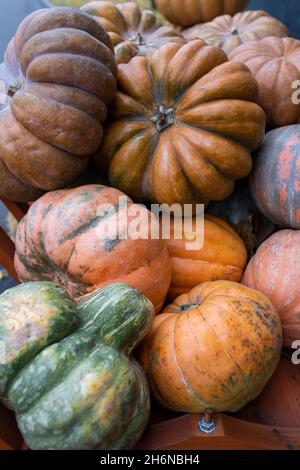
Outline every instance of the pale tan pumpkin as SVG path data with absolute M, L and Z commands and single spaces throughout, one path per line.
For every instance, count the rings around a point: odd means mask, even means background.
M 287 27 L 281 22 L 264 11 L 249 11 L 238 13 L 234 16 L 226 15 L 219 16 L 210 22 L 196 25 L 182 32 L 184 36 L 187 40 L 191 40 L 197 37 L 203 39 L 209 44 L 216 45 L 222 48 L 228 54 L 234 49 L 240 45 L 250 41 L 259 40 L 269 36 L 286 37 L 289 35 Z

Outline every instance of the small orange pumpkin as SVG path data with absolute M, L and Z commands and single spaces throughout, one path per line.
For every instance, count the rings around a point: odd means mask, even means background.
M 212 215 L 206 214 L 204 222 L 204 243 L 203 248 L 188 249 L 187 243 L 195 242 L 189 238 L 196 233 L 197 227 L 196 222 L 193 218 L 192 228 L 192 233 L 186 233 L 184 227 L 182 227 L 182 239 L 175 239 L 174 234 L 176 225 L 173 219 L 171 225 L 171 236 L 167 243 L 171 257 L 172 269 L 172 274 L 171 287 L 169 293 L 169 299 L 172 300 L 179 295 L 188 292 L 194 287 L 203 282 L 221 280 L 240 281 L 247 262 L 247 251 L 244 243 L 233 229 L 226 222 L 219 218 Z
M 166 407 L 178 411 L 195 413 L 211 410 L 215 412 L 236 412 L 258 396 L 273 374 L 279 362 L 282 343 L 282 329 L 280 319 L 275 309 L 268 299 L 262 294 L 239 284 L 228 281 L 217 281 L 200 285 L 187 294 L 180 296 L 159 315 L 155 319 L 153 327 L 139 350 L 139 360 L 147 374 L 152 392 L 155 398 Z

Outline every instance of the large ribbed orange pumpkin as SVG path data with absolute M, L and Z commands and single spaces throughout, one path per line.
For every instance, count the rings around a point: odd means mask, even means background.
M 218 281 L 200 285 L 187 294 L 180 296 L 157 317 L 139 352 L 139 359 L 147 374 L 152 392 L 155 398 L 167 408 L 184 412 L 202 412 L 209 409 L 215 412 L 237 411 L 258 396 L 274 372 L 279 361 L 282 343 L 282 329 L 280 319 L 274 307 L 263 294 L 230 281 Z
M 192 239 L 193 234 L 195 234 L 197 229 L 196 219 L 193 219 L 192 227 L 192 232 L 187 230 L 182 226 L 182 239 L 175 239 L 174 235 L 176 222 L 172 221 L 171 228 L 171 236 L 167 243 L 171 257 L 172 269 L 172 275 L 171 286 L 168 298 L 172 300 L 179 295 L 188 292 L 194 287 L 203 282 L 221 280 L 240 281 L 247 261 L 247 251 L 244 243 L 233 229 L 225 222 L 221 219 L 212 215 L 206 214 L 204 222 L 204 243 L 202 248 L 188 249 L 194 247 L 187 244 L 196 243 L 196 236 Z
M 299 263 L 300 255 L 300 231 L 284 230 L 275 234 L 261 245 L 259 249 L 248 265 L 242 282 L 247 286 L 258 290 L 264 293 L 273 303 L 277 309 L 283 323 L 284 339 L 284 344 L 290 348 L 292 341 L 300 339 L 300 267 Z
M 107 125 L 103 143 L 100 147 L 97 158 L 99 164 L 107 170 L 110 183 L 137 201 L 145 201 L 171 205 L 175 203 L 186 204 L 207 203 L 211 200 L 223 200 L 233 192 L 235 181 L 244 178 L 250 173 L 252 166 L 251 152 L 261 144 L 264 136 L 266 120 L 264 112 L 256 103 L 258 87 L 248 68 L 240 64 L 228 63 L 225 52 L 198 39 L 185 45 L 170 43 L 161 47 L 148 59 L 144 57 L 135 57 L 127 64 L 119 64 L 118 84 L 119 90 L 110 110 L 110 121 Z
M 45 195 L 34 203 L 20 223 L 16 235 L 16 250 L 15 265 L 21 282 L 49 280 L 64 287 L 72 297 L 78 297 L 95 290 L 99 287 L 115 282 L 124 282 L 142 291 L 154 304 L 157 312 L 161 309 L 170 285 L 171 272 L 170 259 L 166 244 L 162 239 L 150 239 L 151 224 L 147 226 L 144 239 L 140 238 L 134 239 L 126 235 L 135 223 L 139 224 L 146 220 L 150 220 L 150 212 L 139 206 L 134 207 L 133 202 L 118 190 L 99 185 L 89 185 L 74 189 L 51 192 Z

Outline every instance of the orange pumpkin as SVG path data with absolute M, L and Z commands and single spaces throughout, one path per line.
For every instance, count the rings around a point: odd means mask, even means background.
M 233 15 L 238 12 L 244 10 L 249 2 L 249 0 L 154 0 L 157 7 L 166 18 L 172 23 L 186 27 L 191 26 L 197 23 L 210 21 L 216 17 L 225 14 Z
M 215 412 L 233 412 L 239 410 L 259 395 L 275 371 L 280 358 L 282 342 L 282 329 L 279 316 L 270 301 L 261 293 L 229 281 L 217 281 L 200 285 L 187 294 L 180 296 L 157 317 L 139 352 L 139 359 L 148 376 L 150 387 L 155 398 L 166 407 L 178 411 L 195 413 L 211 410 Z
M 182 44 L 186 43 L 183 37 L 172 25 L 162 25 L 155 13 L 150 10 L 145 10 L 133 2 L 121 3 L 114 5 L 108 1 L 93 1 L 80 8 L 85 12 L 93 16 L 108 33 L 113 44 L 117 63 L 127 63 L 134 57 L 138 55 L 150 55 L 155 50 L 161 46 L 169 42 L 173 42 Z
M 200 40 L 196 40 L 184 45 L 170 43 L 161 47 L 148 59 L 144 57 L 135 57 L 127 64 L 119 65 L 118 83 L 119 89 L 115 100 L 111 107 L 110 121 L 107 125 L 103 143 L 100 147 L 97 159 L 100 165 L 108 170 L 110 183 L 126 193 L 136 201 L 145 201 L 170 204 L 177 203 L 184 204 L 207 203 L 211 200 L 223 200 L 233 192 L 235 181 L 248 175 L 252 167 L 251 151 L 261 144 L 264 135 L 266 122 L 264 111 L 255 103 L 258 96 L 258 86 L 247 68 L 241 64 L 228 63 L 227 57 L 223 51 Z
M 171 301 L 179 295 L 188 292 L 194 287 L 203 282 L 221 280 L 240 281 L 247 261 L 247 251 L 243 242 L 234 230 L 223 220 L 212 215 L 206 214 L 204 222 L 204 243 L 203 248 L 189 249 L 187 244 L 195 242 L 191 237 L 197 231 L 197 225 L 193 218 L 192 231 L 185 232 L 184 226 L 182 226 L 181 239 L 175 239 L 174 235 L 176 224 L 173 219 L 171 225 L 171 235 L 170 240 L 166 240 L 171 257 L 172 269 L 171 287 L 168 296 Z
M 232 51 L 229 57 L 232 62 L 243 63 L 249 68 L 259 85 L 260 92 L 258 102 L 265 112 L 268 119 L 268 123 L 271 128 L 275 128 L 297 123 L 300 124 L 300 105 L 297 101 L 299 97 L 298 91 L 295 96 L 296 100 L 292 99 L 295 92 L 294 83 L 300 79 L 300 41 L 292 38 L 282 38 L 271 36 L 258 41 L 250 41 L 238 47 Z
M 145 220 L 150 221 L 150 212 L 139 206 L 134 207 L 133 202 L 118 190 L 99 185 L 89 185 L 74 189 L 51 192 L 45 195 L 34 203 L 20 223 L 16 235 L 16 247 L 15 266 L 21 282 L 49 280 L 64 287 L 71 297 L 78 297 L 95 290 L 99 287 L 115 282 L 124 282 L 142 291 L 154 304 L 157 312 L 161 310 L 170 285 L 171 272 L 170 259 L 166 244 L 162 239 L 150 239 L 151 224 L 148 225 L 144 238 L 125 237 L 130 227 Z
M 300 291 L 299 286 L 300 272 L 300 268 L 298 260 L 300 259 L 300 231 L 284 230 L 275 234 L 261 245 L 254 257 L 250 260 L 243 278 L 243 282 L 246 286 L 257 289 L 265 294 L 272 301 L 280 315 L 283 324 L 284 338 L 284 342 L 285 346 L 290 347 L 293 341 L 300 339 Z

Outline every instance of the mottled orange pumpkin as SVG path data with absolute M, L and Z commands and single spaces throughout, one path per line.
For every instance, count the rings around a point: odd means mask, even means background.
M 146 372 L 153 395 L 163 405 L 174 410 L 191 413 L 199 413 L 209 409 L 215 412 L 231 412 L 239 410 L 259 395 L 275 371 L 280 358 L 282 342 L 282 329 L 280 319 L 273 305 L 263 294 L 234 282 L 226 281 L 207 282 L 193 289 L 190 293 L 181 295 L 159 315 L 155 319 L 152 329 L 142 344 L 139 354 L 139 359 Z
M 93 16 L 109 34 L 114 47 L 117 63 L 127 63 L 134 57 L 138 55 L 150 55 L 155 50 L 161 46 L 170 42 L 182 44 L 186 43 L 183 37 L 172 25 L 165 25 L 163 26 L 153 11 L 144 9 L 133 2 L 121 3 L 114 5 L 108 1 L 94 1 L 83 6 L 81 10 Z
M 238 12 L 244 10 L 249 2 L 249 0 L 154 0 L 157 7 L 161 12 L 171 23 L 187 27 L 187 26 L 191 26 L 197 23 L 210 21 L 216 17 L 225 14 L 233 15 Z
M 125 238 L 130 225 L 150 218 L 150 211 L 137 205 L 133 211 L 133 202 L 118 190 L 99 185 L 89 185 L 74 189 L 57 191 L 48 193 L 34 203 L 20 223 L 16 235 L 16 245 L 15 266 L 21 282 L 49 280 L 64 287 L 72 298 L 81 296 L 107 284 L 114 282 L 124 282 L 142 291 L 154 304 L 157 312 L 161 310 L 170 285 L 171 273 L 170 259 L 166 244 L 162 239 L 150 239 L 151 224 L 147 228 L 145 239 Z
M 247 251 L 244 243 L 233 229 L 225 222 L 221 219 L 212 215 L 206 214 L 204 221 L 204 244 L 201 249 L 197 248 L 191 249 L 194 245 L 187 245 L 196 242 L 196 234 L 193 240 L 193 236 L 197 229 L 197 224 L 195 219 L 193 219 L 192 230 L 185 232 L 184 226 L 182 226 L 181 239 L 175 239 L 174 235 L 176 232 L 176 219 L 172 221 L 171 228 L 171 236 L 167 243 L 171 257 L 172 271 L 171 287 L 168 296 L 171 301 L 179 295 L 188 292 L 194 287 L 204 282 L 220 280 L 240 281 L 247 262 Z
M 0 65 L 0 107 L 0 197 L 20 202 L 32 201 L 47 191 L 62 188 L 77 178 L 88 165 L 89 158 L 98 148 L 101 142 L 103 131 L 102 126 L 107 114 L 107 105 L 115 97 L 117 67 L 110 38 L 103 28 L 89 15 L 71 8 L 50 8 L 35 11 L 22 22 L 6 51 L 4 63 Z
M 152 329 L 142 344 L 139 354 L 139 360 L 147 374 L 152 392 L 155 398 L 166 407 L 178 411 L 195 413 L 211 410 L 215 412 L 233 412 L 239 410 L 259 395 L 275 371 L 280 358 L 282 342 L 282 329 L 280 319 L 274 307 L 263 294 L 230 281 L 217 281 L 198 286 L 189 293 L 179 297 L 156 318 Z
M 226 15 L 219 16 L 212 21 L 207 23 L 196 25 L 183 31 L 183 35 L 187 40 L 191 40 L 197 37 L 203 39 L 209 44 L 216 45 L 222 48 L 228 54 L 240 45 L 250 41 L 260 40 L 268 36 L 287 37 L 289 34 L 287 27 L 277 19 L 268 14 L 267 12 L 259 10 L 260 11 L 249 11 L 238 13 L 234 16 Z
M 284 338 L 284 342 L 285 346 L 290 347 L 293 341 L 300 339 L 300 290 L 299 286 L 300 274 L 300 266 L 298 261 L 300 258 L 300 231 L 284 230 L 275 234 L 261 245 L 258 251 L 250 261 L 245 272 L 243 283 L 247 286 L 258 290 L 264 293 L 274 304 L 281 318 L 283 324 Z
M 163 46 L 148 59 L 144 57 L 135 57 L 127 64 L 119 65 L 117 97 L 111 107 L 111 114 L 97 158 L 101 166 L 108 170 L 110 183 L 123 191 L 135 200 L 170 204 L 177 203 L 207 203 L 211 200 L 223 200 L 232 193 L 235 181 L 248 175 L 252 167 L 251 153 L 262 141 L 265 130 L 265 113 L 255 102 L 258 96 L 258 86 L 247 68 L 241 64 L 228 63 L 226 54 L 218 47 L 208 46 L 202 40 L 195 40 L 183 46 L 172 43 Z

